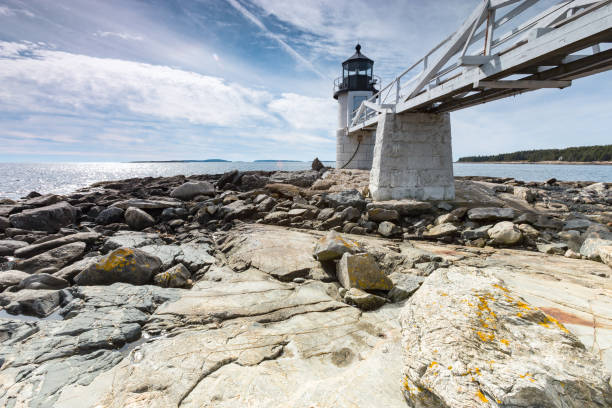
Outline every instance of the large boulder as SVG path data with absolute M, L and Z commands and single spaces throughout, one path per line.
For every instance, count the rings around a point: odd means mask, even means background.
M 273 173 L 270 178 L 270 183 L 277 183 L 288 184 L 300 187 L 310 187 L 317 179 L 319 175 L 318 171 L 310 170 L 311 171 L 305 170 L 307 171 L 288 171 L 290 172 L 281 171 Z
M 509 221 L 503 221 L 496 224 L 491 228 L 487 230 L 487 232 L 492 241 L 493 244 L 500 245 L 509 246 L 514 245 L 520 242 L 522 238 L 522 233 L 516 225 Z
M 172 190 L 170 194 L 171 197 L 176 198 L 183 200 L 189 200 L 197 196 L 202 195 L 210 196 L 215 194 L 215 188 L 210 182 L 206 181 L 199 181 L 193 182 L 187 182 L 179 186 Z
M 330 231 L 327 235 L 318 240 L 314 248 L 313 256 L 320 261 L 328 261 L 341 258 L 344 253 L 353 253 L 362 251 L 362 249 L 358 243 L 346 238 L 334 231 Z
M 470 209 L 467 214 L 469 219 L 473 221 L 492 221 L 507 220 L 511 220 L 516 217 L 516 212 L 513 208 L 490 207 L 479 207 Z
M 399 218 L 399 214 L 396 210 L 392 209 L 378 208 L 372 208 L 367 211 L 369 221 L 375 221 L 373 222 L 392 221 L 397 221 Z
M 157 273 L 162 263 L 159 258 L 138 249 L 128 248 L 123 247 L 115 250 L 103 257 L 97 262 L 78 274 L 74 279 L 75 283 L 81 285 L 106 285 L 118 282 L 123 282 L 138 285 L 149 283 L 153 275 Z
M 347 289 L 354 288 L 369 290 L 391 290 L 393 286 L 392 280 L 388 278 L 380 268 L 373 256 L 367 253 L 356 254 L 344 253 L 341 258 L 336 267 L 337 278 L 342 286 Z
M 15 251 L 21 248 L 29 246 L 28 242 L 15 240 L 8 240 L 0 240 L 0 256 L 13 255 Z
M 191 273 L 184 265 L 179 263 L 175 266 L 165 271 L 154 276 L 154 280 L 155 284 L 159 286 L 166 287 L 179 288 L 188 287 L 190 283 Z
M 397 200 L 379 201 L 368 203 L 366 207 L 368 211 L 377 208 L 396 211 L 402 216 L 411 216 L 431 212 L 433 208 L 432 204 L 428 202 L 412 200 L 407 199 L 405 200 Z
M 52 205 L 21 211 L 21 213 L 10 215 L 9 220 L 13 227 L 28 230 L 33 230 L 44 231 L 53 233 L 58 231 L 61 228 L 75 223 L 78 212 L 77 208 L 71 205 L 67 202 L 60 202 Z
M 34 256 L 46 251 L 65 245 L 76 242 L 92 242 L 99 238 L 100 234 L 93 232 L 81 232 L 54 239 L 37 244 L 29 245 L 15 250 L 14 256 L 21 258 L 26 258 Z
M 349 304 L 354 305 L 360 309 L 365 311 L 369 311 L 377 309 L 382 306 L 386 303 L 386 298 L 372 294 L 356 288 L 350 288 L 347 292 L 344 297 L 344 301 Z
M 596 223 L 588 228 L 584 235 L 584 240 L 580 248 L 580 254 L 590 259 L 596 260 L 600 259 L 599 248 L 603 246 L 608 246 L 612 245 L 612 232 L 609 231 L 607 227 Z
M 598 248 L 598 254 L 602 262 L 606 264 L 612 268 L 612 245 L 603 245 Z
M 59 290 L 41 290 L 25 289 L 15 293 L 7 292 L 0 293 L 0 305 L 11 314 L 21 314 L 32 315 L 40 317 L 45 317 L 52 313 L 59 305 L 61 299 Z
M 16 270 L 9 270 L 5 271 L 0 271 L 0 292 L 6 288 L 12 286 L 19 284 L 23 279 L 31 275 L 25 272 Z
M 332 193 L 327 193 L 323 195 L 323 200 L 330 206 L 334 208 L 340 206 L 346 207 L 351 206 L 363 211 L 366 207 L 366 202 L 363 196 L 360 192 L 355 189 Z
M 84 252 L 86 248 L 86 244 L 83 242 L 74 242 L 42 253 L 33 257 L 15 262 L 14 269 L 20 270 L 25 272 L 32 273 L 43 268 L 53 267 L 59 269 L 80 257 Z
M 4 217 L 0 217 L 0 232 L 4 232 L 6 229 L 10 227 L 10 222 L 8 218 Z
M 19 289 L 34 289 L 38 290 L 51 289 L 62 289 L 70 286 L 68 282 L 65 279 L 44 273 L 38 273 L 36 274 L 29 275 L 21 281 L 18 286 Z
M 114 223 L 118 223 L 123 222 L 124 218 L 124 210 L 118 207 L 113 206 L 103 210 L 96 216 L 95 221 L 97 224 L 106 225 Z
M 540 407 L 599 408 L 612 406 L 612 391 L 608 382 L 610 378 L 599 359 L 585 348 L 583 344 L 559 322 L 510 292 L 501 281 L 485 270 L 465 267 L 453 267 L 446 269 L 439 269 L 429 276 L 418 291 L 408 301 L 400 317 L 404 354 L 404 375 L 401 385 L 409 406 L 417 408 L 496 407 Z
M 130 228 L 137 230 L 141 230 L 151 226 L 155 225 L 155 219 L 150 215 L 144 211 L 138 208 L 134 207 L 129 207 L 125 212 L 124 217 L 126 222 Z
M 433 227 L 429 230 L 424 232 L 423 235 L 424 238 L 436 239 L 442 237 L 455 235 L 457 233 L 458 229 L 454 224 L 450 223 L 443 223 Z
M 173 208 L 182 207 L 183 203 L 179 200 L 165 197 L 157 199 L 138 199 L 134 198 L 117 202 L 112 205 L 125 210 L 130 207 L 135 207 L 141 209 L 158 210 L 162 210 L 166 208 Z

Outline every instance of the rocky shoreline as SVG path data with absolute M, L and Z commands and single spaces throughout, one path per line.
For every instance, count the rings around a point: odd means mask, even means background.
M 373 201 L 368 197 L 368 171 L 327 169 L 315 159 L 313 170 L 292 172 L 234 171 L 223 174 L 132 179 L 97 183 L 66 196 L 32 193 L 18 201 L 0 198 L 0 406 L 57 407 L 213 406 L 218 407 L 378 407 L 611 407 L 610 372 L 612 368 L 612 183 L 562 182 L 527 183 L 513 179 L 456 177 L 456 198 L 453 202 Z

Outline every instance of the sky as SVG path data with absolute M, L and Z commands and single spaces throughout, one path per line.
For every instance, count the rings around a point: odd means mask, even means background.
M 480 0 L 387 0 L 380 2 L 357 0 L 105 0 L 0 0 L 0 162 L 57 162 L 214 159 L 250 161 L 259 159 L 334 160 L 338 107 L 332 96 L 333 79 L 341 75 L 341 62 L 353 53 L 356 42 L 362 43 L 362 52 L 375 61 L 374 70 L 385 84 L 459 27 Z M 575 81 L 570 88 L 542 90 L 451 113 L 454 158 L 469 155 L 611 143 L 612 107 L 612 72 L 608 72 Z

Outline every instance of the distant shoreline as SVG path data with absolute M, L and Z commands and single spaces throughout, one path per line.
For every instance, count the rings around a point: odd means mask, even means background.
M 559 165 L 612 165 L 612 161 L 599 161 L 581 162 L 571 161 L 573 162 L 565 161 L 539 161 L 535 162 L 525 161 L 456 161 L 453 163 L 462 164 L 519 164 L 537 164 L 552 165 L 550 164 Z

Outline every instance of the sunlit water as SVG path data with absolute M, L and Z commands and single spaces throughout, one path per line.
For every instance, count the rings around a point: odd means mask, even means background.
M 218 174 L 234 169 L 243 170 L 302 170 L 310 168 L 310 162 L 214 162 L 203 163 L 198 163 L 0 163 L 0 197 L 19 198 L 31 192 L 65 194 L 99 181 L 116 180 L 137 177 L 155 177 L 179 175 L 208 174 Z M 565 165 L 531 164 L 512 164 L 454 163 L 455 176 L 480 176 L 509 177 L 525 181 L 544 181 L 554 177 L 559 180 L 578 181 L 595 181 L 612 182 L 612 166 L 604 165 Z M 334 162 L 325 162 L 326 165 L 333 166 Z

